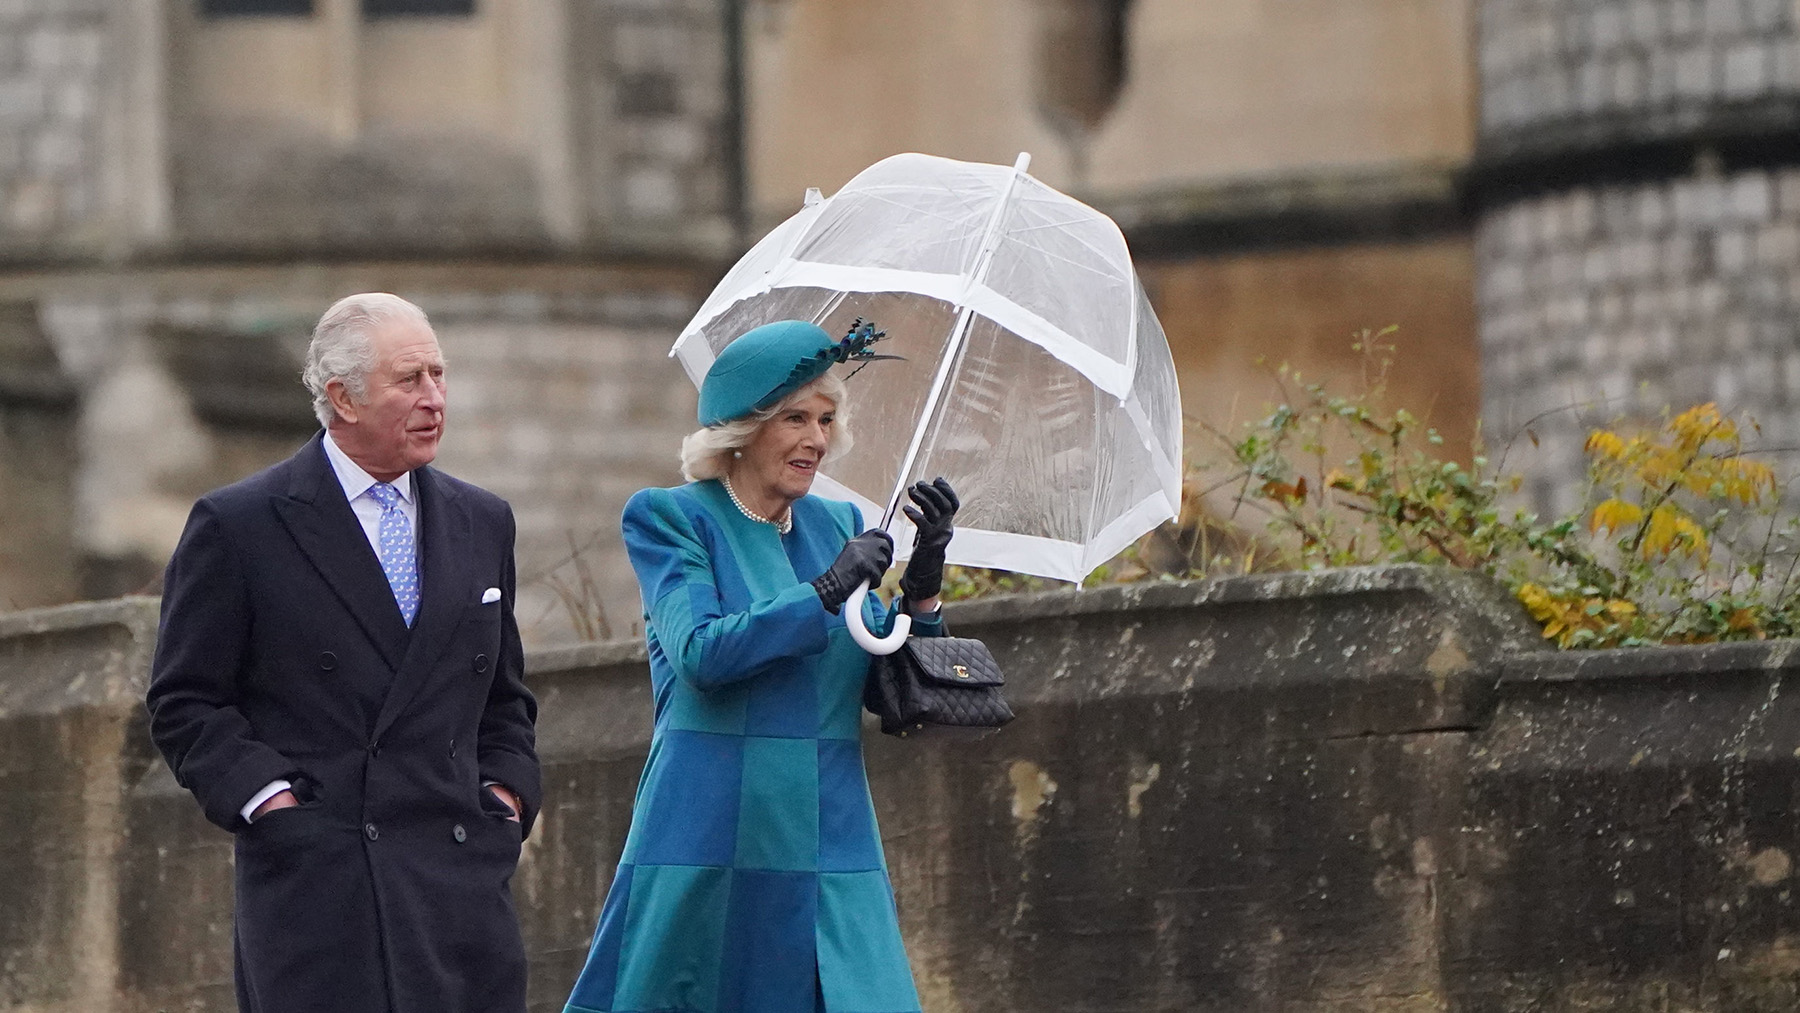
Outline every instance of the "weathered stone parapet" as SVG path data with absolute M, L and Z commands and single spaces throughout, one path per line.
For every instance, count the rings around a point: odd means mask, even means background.
M 1443 894 L 1444 961 L 1462 969 L 1459 1008 L 1478 1010 L 1674 1009 L 1748 1011 L 1789 1010 L 1800 1004 L 1795 939 L 1796 776 L 1800 702 L 1791 692 L 1800 676 L 1800 641 L 1560 654 L 1510 660 L 1502 671 L 1498 714 L 1470 752 L 1468 809 L 1445 868 L 1457 868 L 1467 887 Z
M 1408 566 L 1123 587 L 958 603 L 946 612 L 955 633 L 984 637 L 1007 670 L 1018 721 L 979 741 L 870 739 L 867 760 L 907 940 L 927 1011 L 1091 1010 L 1556 1011 L 1657 1008 L 1663 1000 L 1696 1013 L 1772 1013 L 1795 1006 L 1793 872 L 1800 705 L 1783 691 L 1800 670 L 1794 643 L 1568 654 L 1553 652 L 1502 588 L 1475 575 Z M 230 845 L 150 755 L 136 711 L 154 604 L 143 600 L 0 618 L 0 811 L 25 829 L 0 851 L 0 1011 L 230 1009 Z M 653 718 L 643 645 L 618 641 L 533 652 L 527 677 L 540 699 L 546 806 L 514 882 L 533 962 L 531 1009 L 554 1013 L 580 967 L 623 840 Z
M 156 835 L 133 839 L 126 834 L 127 793 L 151 763 L 153 752 L 146 734 L 142 696 L 154 643 L 156 600 L 127 600 L 0 615 L 0 822 L 8 831 L 0 840 L 0 995 L 0 1009 L 50 1013 L 122 1009 L 117 989 L 121 973 L 121 906 L 128 881 L 124 873 L 137 849 L 161 846 Z

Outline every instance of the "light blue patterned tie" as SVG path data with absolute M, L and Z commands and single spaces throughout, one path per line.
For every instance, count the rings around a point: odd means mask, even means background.
M 420 602 L 420 590 L 413 534 L 408 519 L 399 507 L 400 497 L 398 490 L 388 483 L 377 483 L 369 488 L 368 494 L 382 506 L 382 512 L 378 527 L 379 559 L 406 624 L 411 627 Z

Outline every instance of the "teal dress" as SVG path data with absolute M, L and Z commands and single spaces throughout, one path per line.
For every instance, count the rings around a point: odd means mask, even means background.
M 860 740 L 861 693 L 869 658 L 850 638 L 841 616 L 828 614 L 808 581 L 825 571 L 862 524 L 855 506 L 808 496 L 794 503 L 789 534 L 743 516 L 716 480 L 636 493 L 622 517 L 625 543 L 642 592 L 655 707 L 653 736 L 630 828 L 589 955 L 565 1010 L 572 1013 L 917 1013 L 920 1007 L 903 945 L 863 765 Z M 877 632 L 891 628 L 890 614 L 871 597 L 864 616 Z M 940 632 L 935 619 L 914 626 L 920 636 Z

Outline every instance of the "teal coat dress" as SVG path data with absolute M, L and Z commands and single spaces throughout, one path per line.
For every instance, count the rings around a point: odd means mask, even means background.
M 624 540 L 642 592 L 654 699 L 654 731 L 630 829 L 585 966 L 571 994 L 565 1013 L 917 1013 L 920 1007 L 902 942 L 862 759 L 860 736 L 861 693 L 869 658 L 850 638 L 841 616 L 826 612 L 808 581 L 825 571 L 862 524 L 855 506 L 808 496 L 794 503 L 790 534 L 743 516 L 716 480 L 636 493 L 623 512 Z M 891 627 L 891 616 L 871 598 L 865 616 L 877 632 Z M 921 636 L 940 632 L 935 620 L 914 625 Z

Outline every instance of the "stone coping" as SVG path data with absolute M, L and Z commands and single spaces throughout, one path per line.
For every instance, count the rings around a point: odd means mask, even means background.
M 128 627 L 134 636 L 153 640 L 156 633 L 160 598 L 144 596 L 127 596 L 117 599 L 76 603 L 11 612 L 0 612 L 0 640 L 26 635 L 59 633 L 102 625 L 122 625 Z
M 1250 603 L 1301 602 L 1375 595 L 1443 595 L 1450 605 L 1500 631 L 1516 649 L 1527 649 L 1533 638 L 1521 638 L 1523 611 L 1500 584 L 1480 574 L 1416 564 L 1396 564 L 1177 581 L 1169 580 L 985 597 L 946 604 L 943 615 L 952 629 L 979 632 L 982 627 L 1032 620 L 1053 620 L 1141 611 L 1166 611 Z M 641 638 L 564 646 L 533 651 L 525 658 L 528 676 L 587 669 L 600 671 L 645 665 L 649 658 Z
M 1739 642 L 1595 650 L 1552 651 L 1526 656 L 1513 655 L 1502 661 L 1500 681 L 1501 687 L 1639 680 L 1662 680 L 1702 677 L 1740 676 L 1765 677 L 1791 671 L 1800 672 L 1800 638 L 1753 642 Z

